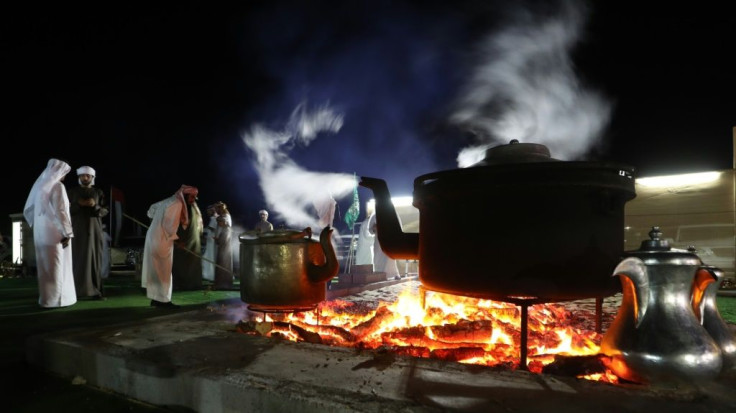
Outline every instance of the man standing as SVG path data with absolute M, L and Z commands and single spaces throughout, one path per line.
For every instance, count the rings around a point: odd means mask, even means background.
M 360 228 L 355 257 L 355 265 L 370 265 L 373 269 L 374 247 L 375 237 L 374 233 L 371 229 L 371 221 L 374 215 L 374 208 L 373 203 L 368 203 L 366 206 L 366 219 L 361 223 Z
M 202 214 L 196 202 L 196 194 L 193 196 L 188 196 L 186 206 L 187 211 L 190 223 L 187 227 L 180 226 L 177 233 L 179 238 L 174 249 L 172 275 L 173 273 L 173 289 L 176 291 L 187 291 L 198 290 L 202 288 L 202 279 L 201 238 L 204 231 Z
M 45 169 L 35 182 L 27 199 L 23 212 L 25 219 L 33 229 L 34 244 L 35 248 L 39 289 L 39 305 L 45 308 L 65 307 L 75 304 L 77 300 L 72 269 L 72 247 L 69 240 L 74 237 L 69 210 L 70 206 L 68 196 L 62 181 L 72 168 L 66 162 L 51 158 Z
M 259 211 L 260 220 L 255 226 L 255 231 L 259 233 L 273 231 L 273 225 L 268 221 L 268 217 L 269 213 L 264 209 Z
M 216 208 L 216 204 L 207 206 L 206 213 L 208 218 L 208 222 L 204 229 L 205 239 L 205 245 L 202 262 L 202 278 L 209 281 L 214 281 L 216 252 L 215 236 L 218 226 Z
M 68 192 L 72 225 L 75 236 L 73 252 L 73 270 L 77 297 L 88 297 L 99 300 L 104 300 L 103 287 L 103 255 L 105 251 L 105 235 L 103 229 L 102 218 L 109 213 L 105 203 L 104 191 L 94 186 L 96 171 L 91 166 L 83 166 L 77 169 L 78 181 L 80 186 L 71 188 Z
M 369 231 L 374 236 L 373 257 L 373 262 L 374 272 L 384 272 L 386 275 L 388 280 L 396 279 L 397 280 L 401 278 L 399 273 L 397 264 L 395 260 L 387 256 L 385 252 L 381 248 L 377 234 L 377 228 L 376 215 L 375 213 L 370 216 L 369 223 Z M 401 221 L 397 214 L 400 224 Z
M 218 225 L 215 237 L 217 254 L 216 253 L 217 265 L 215 270 L 214 283 L 214 289 L 221 290 L 231 289 L 233 286 L 234 277 L 232 272 L 233 266 L 232 249 L 231 245 L 232 231 L 232 219 L 226 204 L 221 201 L 216 204 L 217 224 Z
M 160 307 L 179 308 L 171 301 L 172 293 L 172 271 L 174 243 L 178 238 L 177 231 L 180 226 L 186 229 L 190 224 L 187 205 L 194 202 L 198 193 L 198 189 L 192 186 L 182 185 L 178 191 L 173 195 L 152 205 L 149 209 L 147 215 L 152 221 L 147 231 L 144 247 L 142 267 L 142 286 L 146 288 L 147 297 L 151 299 L 151 306 Z

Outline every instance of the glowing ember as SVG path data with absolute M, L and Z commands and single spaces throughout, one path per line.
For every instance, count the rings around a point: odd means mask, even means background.
M 516 368 L 519 361 L 521 308 L 513 304 L 438 293 L 426 293 L 425 307 L 421 305 L 420 296 L 404 291 L 394 303 L 381 302 L 375 310 L 367 309 L 348 301 L 337 300 L 322 303 L 318 311 L 270 315 L 240 327 L 241 331 L 273 337 L 279 336 L 290 340 L 314 342 L 338 346 L 374 349 L 380 347 L 389 348 L 398 353 L 419 357 L 429 357 L 471 364 Z M 527 370 L 537 373 L 561 356 L 593 356 L 598 354 L 601 334 L 591 330 L 574 327 L 573 314 L 562 305 L 546 303 L 529 306 L 528 323 Z M 617 383 L 616 376 L 607 371 L 605 373 L 583 374 L 577 376 L 585 379 Z

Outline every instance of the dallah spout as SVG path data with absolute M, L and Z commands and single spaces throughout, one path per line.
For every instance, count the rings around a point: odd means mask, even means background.
M 333 228 L 328 226 L 323 229 L 320 235 L 320 239 L 319 248 L 324 255 L 325 259 L 325 263 L 320 265 L 310 262 L 308 266 L 307 274 L 310 280 L 315 283 L 320 283 L 328 281 L 337 275 L 339 271 L 339 265 L 334 248 L 331 241 L 331 236 L 333 232 Z

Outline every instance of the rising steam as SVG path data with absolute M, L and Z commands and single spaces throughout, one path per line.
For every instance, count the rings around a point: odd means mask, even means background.
M 274 131 L 256 123 L 242 138 L 245 144 L 253 153 L 255 157 L 254 165 L 259 175 L 259 183 L 270 213 L 293 228 L 311 227 L 316 230 L 321 227 L 315 206 L 319 206 L 352 193 L 355 183 L 354 174 L 340 173 L 326 173 L 309 171 L 301 167 L 289 156 L 289 152 L 299 145 L 307 147 L 321 132 L 338 133 L 343 124 L 343 116 L 326 105 L 311 112 L 307 110 L 306 104 L 302 103 L 293 112 L 284 130 Z
M 569 53 L 579 38 L 587 16 L 586 12 L 577 2 L 560 2 L 561 6 L 551 18 L 548 14 L 535 14 L 529 10 L 520 11 L 509 19 L 509 23 L 496 32 L 490 33 L 481 41 L 476 51 L 478 63 L 458 99 L 450 121 L 477 136 L 477 146 L 462 149 L 457 159 L 460 167 L 468 166 L 480 160 L 486 148 L 507 143 L 514 138 L 522 142 L 540 143 L 549 147 L 553 157 L 565 160 L 577 158 L 589 151 L 608 123 L 611 107 L 601 96 L 584 88 L 576 77 Z

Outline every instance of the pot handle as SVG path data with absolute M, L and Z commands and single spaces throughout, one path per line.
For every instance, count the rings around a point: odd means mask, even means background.
M 305 227 L 301 232 L 292 234 L 288 236 L 289 241 L 290 240 L 295 240 L 300 239 L 306 237 L 310 239 L 312 235 L 312 231 L 311 227 Z
M 634 324 L 636 329 L 640 326 L 647 311 L 649 294 L 650 291 L 646 264 L 640 259 L 636 257 L 628 257 L 619 263 L 614 270 L 613 275 L 620 276 L 622 286 L 623 294 L 622 308 L 627 308 L 631 311 L 635 321 Z
M 702 326 L 704 319 L 704 309 L 707 303 L 706 296 L 709 285 L 720 280 L 719 275 L 720 269 L 712 266 L 701 266 L 697 271 L 693 282 L 691 294 L 691 304 L 696 317 Z

